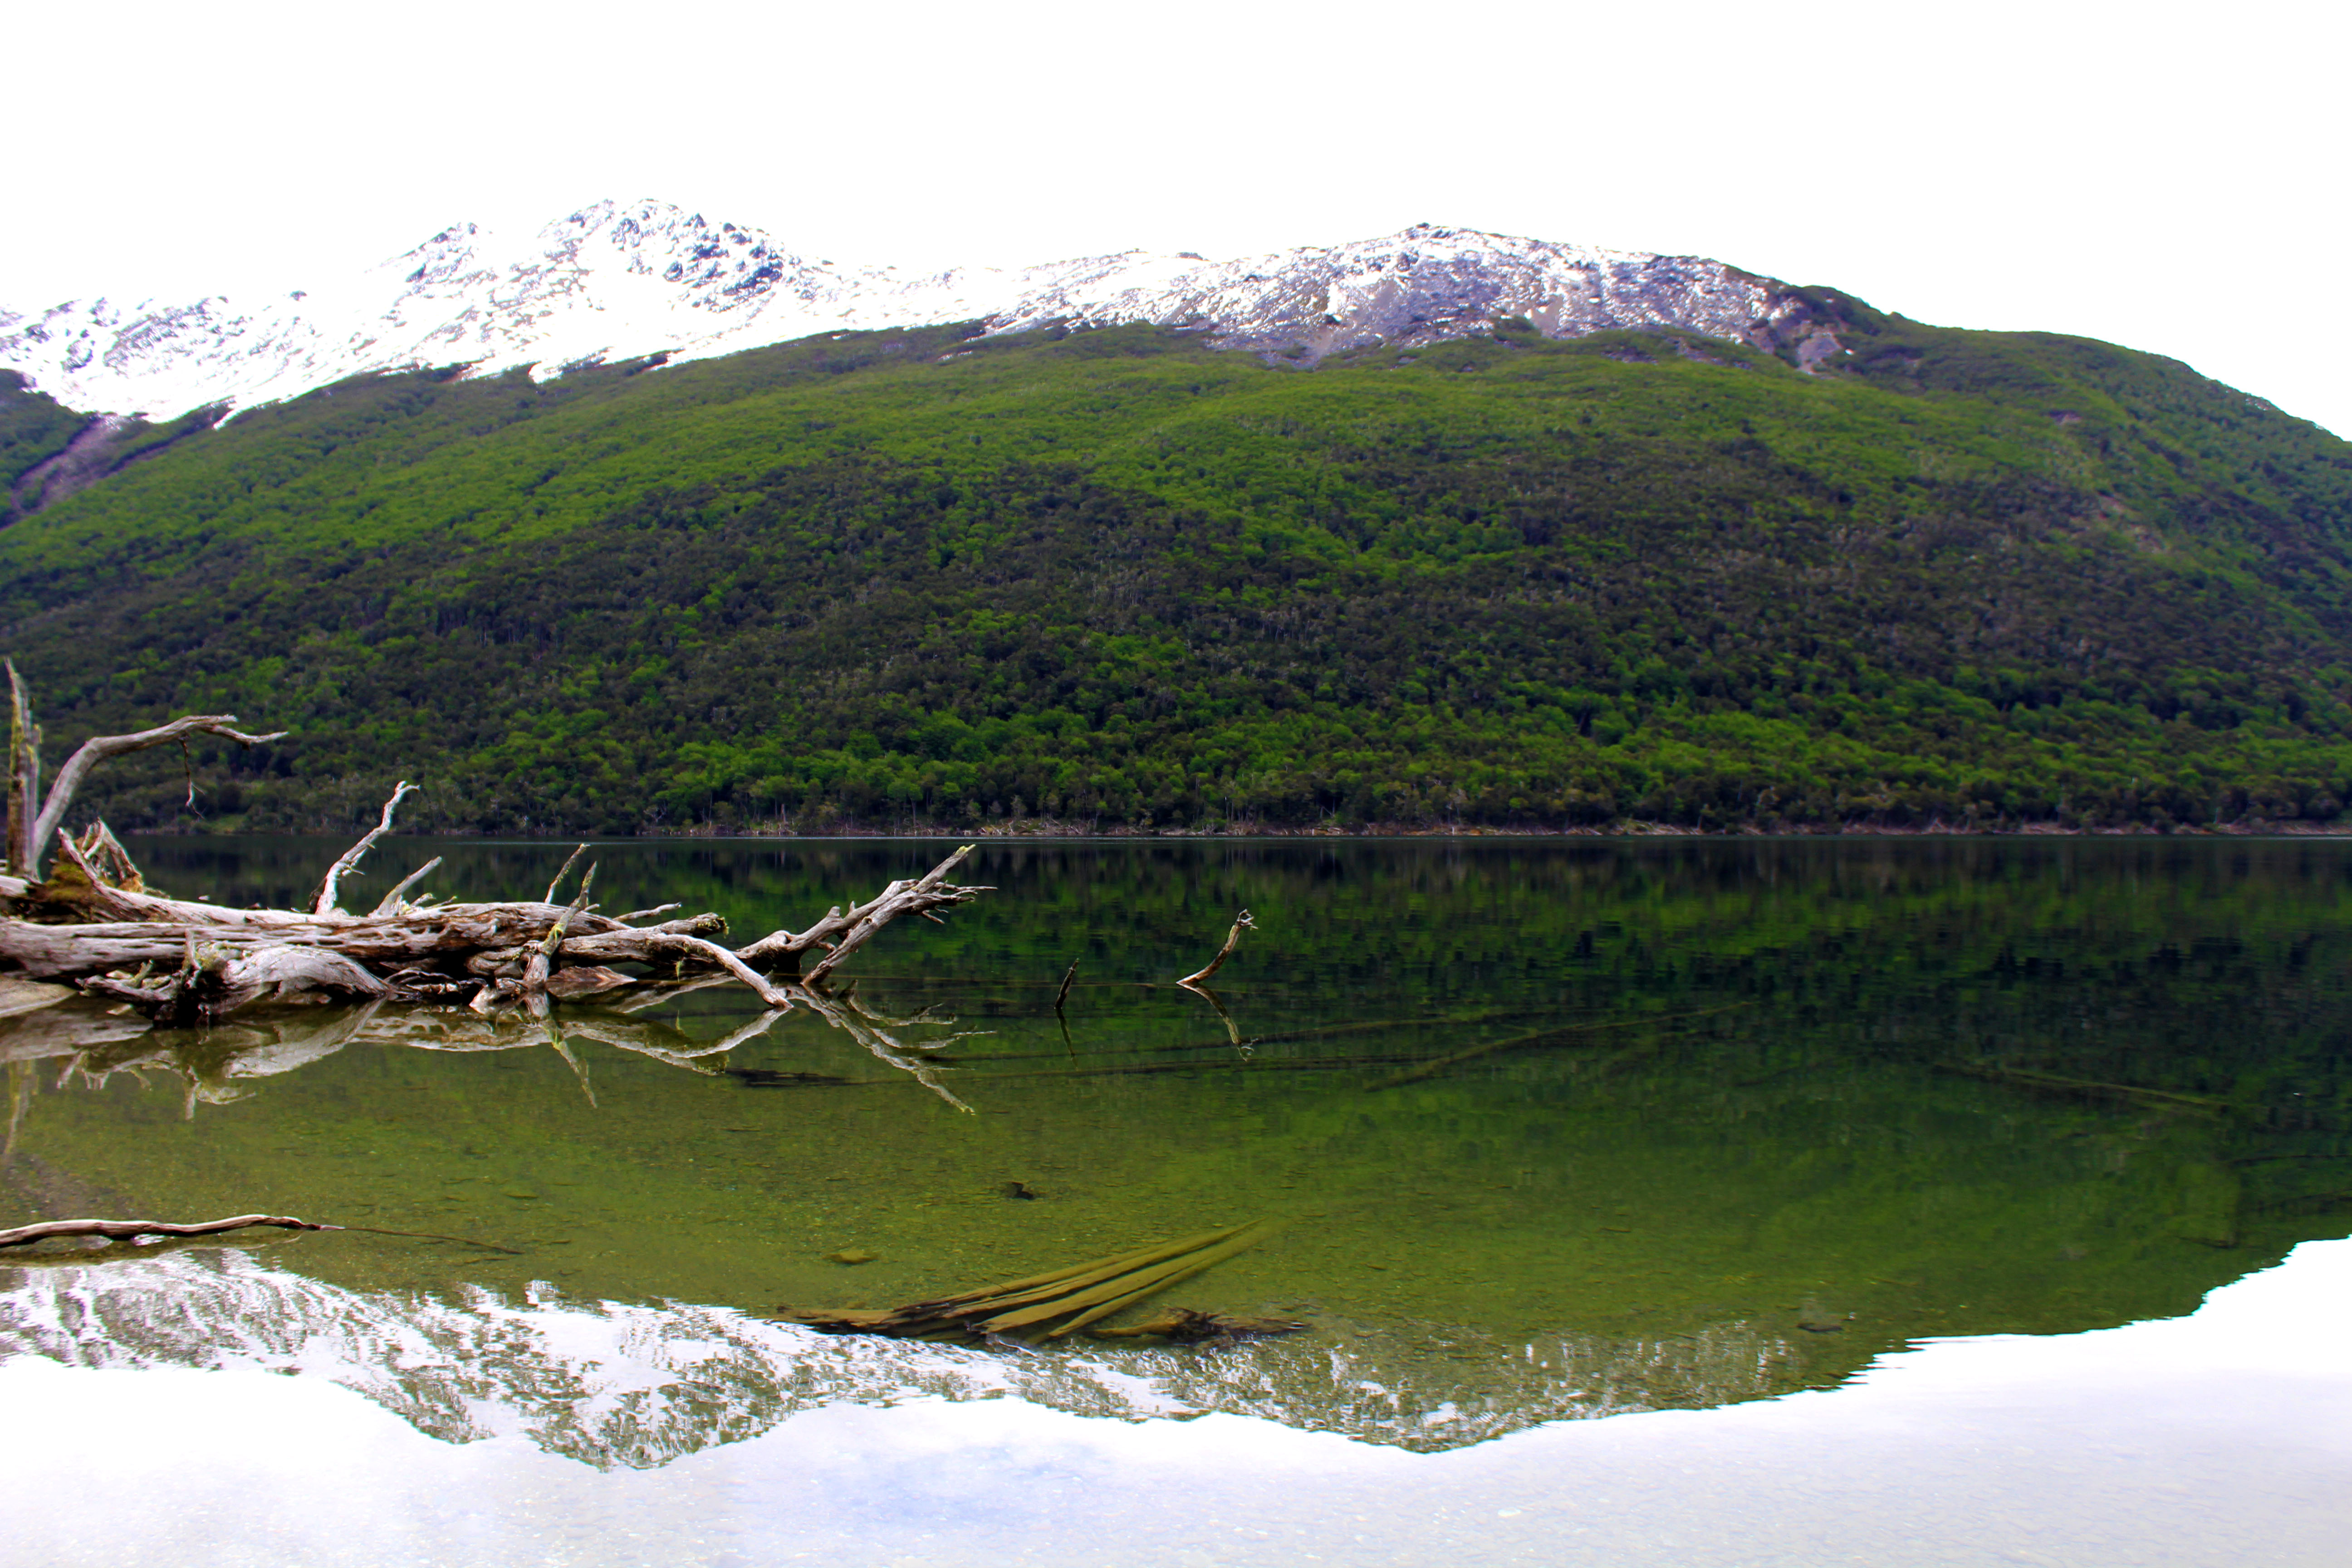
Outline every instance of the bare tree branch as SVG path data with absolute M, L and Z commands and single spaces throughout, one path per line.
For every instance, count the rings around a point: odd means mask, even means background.
M 381 837 L 389 831 L 395 809 L 407 795 L 417 791 L 418 786 L 403 780 L 383 807 L 380 823 L 331 866 L 313 899 L 312 912 L 314 916 L 327 916 L 337 912 L 336 904 L 339 879 L 341 876 L 354 872 L 358 862 Z
M 209 734 L 250 746 L 284 738 L 285 731 L 253 736 L 236 729 L 236 715 L 188 715 L 154 729 L 131 734 L 93 737 L 78 749 L 58 772 L 23 848 L 25 875 L 35 877 L 41 856 L 64 817 L 73 797 L 94 766 L 110 758 L 182 741 L 194 734 Z
M 798 938 L 779 932 L 743 950 L 747 960 L 771 952 L 796 952 L 836 931 L 840 933 L 824 958 L 804 974 L 805 984 L 818 984 L 858 948 L 898 916 L 964 903 L 989 889 L 954 885 L 944 880 L 977 847 L 968 844 L 957 849 L 919 879 L 894 880 L 872 902 L 853 908 L 844 919 L 832 914 Z
M 372 912 L 372 918 L 376 916 L 395 915 L 400 912 L 400 902 L 404 894 L 443 863 L 443 857 L 436 856 L 404 879 L 387 893 Z
M 590 847 L 586 842 L 578 845 L 550 883 L 542 901 L 551 904 L 554 904 L 560 886 Z

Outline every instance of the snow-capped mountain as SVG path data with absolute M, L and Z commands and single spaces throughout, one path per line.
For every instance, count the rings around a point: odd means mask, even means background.
M 188 303 L 74 301 L 30 313 L 0 309 L 0 363 L 72 408 L 163 417 L 208 405 L 242 405 L 287 398 L 358 374 L 459 363 L 485 373 L 530 364 L 542 377 L 582 363 L 667 352 L 675 359 L 702 358 L 827 331 L 981 321 L 990 333 L 1024 331 L 1055 320 L 1095 326 L 1139 321 L 1200 327 L 1219 345 L 1313 360 L 1365 342 L 1424 341 L 1485 331 L 1497 317 L 1523 316 L 1554 337 L 1617 327 L 1666 326 L 1758 342 L 1783 332 L 1805 312 L 1782 286 L 1712 260 L 1607 250 L 1422 225 L 1378 239 L 1223 261 L 1133 251 L 1009 269 L 975 267 L 922 275 L 802 258 L 757 231 L 647 201 L 593 204 L 519 241 L 459 224 L 353 279 L 256 301 L 213 297 Z

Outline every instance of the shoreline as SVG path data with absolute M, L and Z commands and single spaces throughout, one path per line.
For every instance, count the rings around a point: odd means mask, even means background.
M 1591 838 L 1598 839 L 2075 838 L 2352 838 L 2352 823 L 2246 821 L 2202 825 L 2068 826 L 2045 822 L 1998 825 L 1850 823 L 1830 826 L 1790 824 L 1711 828 L 1640 821 L 1578 826 L 1373 824 L 1345 826 L 1272 826 L 1254 825 L 1157 828 L 1026 818 L 1013 822 L 950 826 L 924 822 L 887 828 L 854 823 L 814 828 L 698 825 L 615 835 L 524 828 L 417 830 L 392 835 L 403 838 L 549 843 L 683 840 L 753 842 L 931 841 L 1059 841 L 1150 842 L 1231 839 L 1298 840 Z M 341 836 L 341 827 L 270 828 L 131 827 L 125 837 L 152 838 Z

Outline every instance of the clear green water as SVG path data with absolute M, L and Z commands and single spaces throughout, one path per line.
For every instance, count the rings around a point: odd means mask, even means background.
M 639 1015 L 562 1007 L 568 1058 L 520 1023 L 496 1031 L 467 1012 L 297 1010 L 209 1031 L 86 1042 L 110 1021 L 79 1006 L 0 1022 L 12 1102 L 4 1188 L 10 1216 L 202 1217 L 257 1210 L 481 1239 L 512 1251 L 364 1235 L 249 1236 L 95 1268 L 75 1254 L 0 1269 L 0 1348 L 90 1364 L 217 1364 L 226 1342 L 267 1363 L 289 1323 L 334 1350 L 326 1371 L 443 1435 L 464 1436 L 470 1399 L 535 1410 L 541 1446 L 600 1465 L 652 1466 L 748 1435 L 807 1405 L 1010 1386 L 1071 1411 L 1232 1410 L 1410 1447 L 1445 1448 L 1565 1415 L 1724 1404 L 1841 1383 L 1875 1356 L 1934 1335 L 2074 1332 L 2173 1315 L 2302 1241 L 2352 1234 L 2352 1072 L 2344 1025 L 2352 937 L 2352 846 L 2338 842 L 1939 840 L 1784 843 L 1469 841 L 983 845 L 964 877 L 997 889 L 940 926 L 900 924 L 852 961 L 856 1000 L 903 1044 L 947 1040 L 929 1084 L 814 1015 L 768 1019 L 740 988 L 700 990 Z M 1307 1319 L 1311 1333 L 1216 1353 L 1089 1344 L 1036 1358 L 823 1343 L 757 1321 L 784 1305 L 887 1305 L 1261 1215 L 1288 1221 L 1278 1237 L 1181 1287 L 1175 1303 Z M 945 847 L 896 843 L 600 845 L 603 907 L 717 909 L 743 940 L 929 865 Z M 302 840 L 156 840 L 133 847 L 156 884 L 228 903 L 293 901 L 341 845 Z M 727 1373 L 638 1399 L 625 1420 L 577 1418 L 587 1365 L 625 1352 L 556 1347 L 544 1324 L 593 1320 L 645 1336 L 726 1344 Z M 430 887 L 463 899 L 536 894 L 570 846 L 389 842 L 373 860 L 381 886 L 433 853 L 447 858 Z M 1208 1002 L 1170 984 L 1209 957 L 1240 907 L 1258 920 Z

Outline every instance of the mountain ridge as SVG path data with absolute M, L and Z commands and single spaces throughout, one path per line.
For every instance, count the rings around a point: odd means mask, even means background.
M 1278 354 L 1219 352 L 1202 331 L 1141 324 L 985 334 L 981 324 L 817 336 L 665 368 L 622 362 L 553 378 L 418 372 L 360 377 L 202 429 L 140 431 L 138 459 L 0 531 L 0 645 L 28 676 L 57 745 L 184 710 L 235 711 L 295 736 L 261 752 L 194 756 L 194 801 L 175 757 L 121 768 L 88 797 L 117 826 L 336 827 L 373 814 L 396 775 L 430 782 L 405 820 L 428 832 L 981 831 L 1039 820 L 1130 830 L 1675 826 L 1716 830 L 2331 826 L 2352 800 L 2352 446 L 2169 360 L 2086 340 L 1926 328 L 1820 289 L 1791 290 L 1791 324 L 1831 328 L 1852 351 L 1814 365 L 1689 330 L 1608 331 L 1558 340 L 1507 318 L 1458 339 L 1337 351 L 1309 374 Z M 16 418 L 53 437 L 77 417 L 28 393 L 0 407 L 0 448 Z
M 68 301 L 41 311 L 0 309 L 0 365 L 73 409 L 159 419 L 280 402 L 357 375 L 462 366 L 478 375 L 527 367 L 540 379 L 579 366 L 658 355 L 687 363 L 832 331 L 874 331 L 978 321 L 986 336 L 1052 326 L 1176 325 L 1202 331 L 1213 343 L 1312 365 L 1329 354 L 1379 342 L 1423 343 L 1491 331 L 1498 321 L 1520 321 L 1553 339 L 1617 329 L 1675 328 L 1789 353 L 1805 369 L 1840 352 L 1834 332 L 1816 322 L 1800 289 L 1709 258 L 1612 250 L 1422 223 L 1378 238 L 1231 258 L 1129 251 L 1010 268 L 961 268 L 923 274 L 796 255 L 763 232 L 647 200 L 593 203 L 521 237 L 457 223 L 357 277 L 243 305 L 221 294 L 183 303 Z

